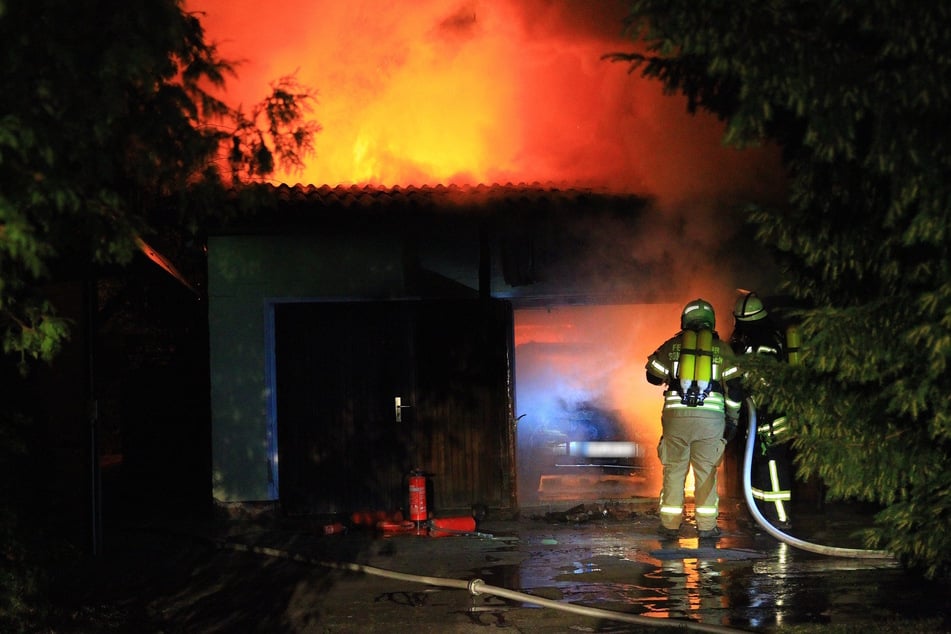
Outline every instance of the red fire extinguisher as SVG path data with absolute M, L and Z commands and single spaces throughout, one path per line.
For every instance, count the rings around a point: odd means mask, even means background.
M 473 516 L 462 516 L 458 517 L 453 517 L 437 518 L 433 519 L 428 522 L 429 530 L 430 537 L 440 537 L 454 535 L 472 534 L 476 529 L 476 522 Z
M 426 494 L 426 488 L 427 486 L 425 474 L 422 470 L 415 470 L 409 474 L 409 520 L 415 523 L 418 528 L 422 527 L 428 519 L 428 514 Z

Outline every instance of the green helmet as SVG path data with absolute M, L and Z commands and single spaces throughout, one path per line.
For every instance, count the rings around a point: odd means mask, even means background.
M 712 305 L 708 302 L 702 299 L 696 299 L 686 304 L 683 310 L 681 321 L 681 328 L 684 329 L 715 328 L 715 314 Z
M 767 316 L 767 312 L 760 298 L 754 292 L 750 292 L 737 299 L 733 311 L 734 318 L 738 321 L 747 322 L 760 320 Z

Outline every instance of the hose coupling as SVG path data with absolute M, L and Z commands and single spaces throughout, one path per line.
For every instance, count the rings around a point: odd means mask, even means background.
M 467 587 L 469 592 L 474 596 L 478 596 L 482 593 L 477 589 L 482 585 L 484 585 L 484 581 L 477 578 L 469 581 Z

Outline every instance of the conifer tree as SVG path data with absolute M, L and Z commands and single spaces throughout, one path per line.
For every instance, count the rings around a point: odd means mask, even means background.
M 686 96 L 688 109 L 715 112 L 726 124 L 725 141 L 738 146 L 774 141 L 781 145 L 790 190 L 784 208 L 750 207 L 749 216 L 759 238 L 773 249 L 783 266 L 785 290 L 799 302 L 804 344 L 800 367 L 782 367 L 751 359 L 751 378 L 770 381 L 770 409 L 788 413 L 800 477 L 819 476 L 831 500 L 870 501 L 881 509 L 864 535 L 867 547 L 886 549 L 929 576 L 945 573 L 951 563 L 951 376 L 951 257 L 948 234 L 951 229 L 951 139 L 946 121 L 951 105 L 951 5 L 941 3 L 841 0 L 821 3 L 786 0 L 729 4 L 699 0 L 636 0 L 631 3 L 628 27 L 645 49 L 608 56 Z
M 49 536 L 43 521 L 49 512 L 39 480 L 41 460 L 30 451 L 44 451 L 27 441 L 42 434 L 29 404 L 16 403 L 22 392 L 4 363 L 13 359 L 25 375 L 39 362 L 55 360 L 73 329 L 51 299 L 50 286 L 59 282 L 79 283 L 124 266 L 158 233 L 182 241 L 199 237 L 209 214 L 222 207 L 222 197 L 235 182 L 267 176 L 277 165 L 299 167 L 319 127 L 306 119 L 313 94 L 290 76 L 275 81 L 272 94 L 246 114 L 216 99 L 215 92 L 235 70 L 235 65 L 220 58 L 214 44 L 207 41 L 198 15 L 186 13 L 180 0 L 0 1 L 0 343 L 5 391 L 0 411 L 0 538 L 3 562 L 0 572 L 0 631 L 39 631 L 47 596 L 48 564 L 70 550 Z M 77 375 L 73 384 L 83 385 L 85 378 Z
M 299 167 L 320 127 L 307 119 L 314 94 L 289 75 L 272 84 L 272 93 L 247 113 L 230 107 L 214 95 L 236 71 L 236 64 L 220 57 L 214 43 L 207 41 L 199 15 L 186 12 L 179 0 L 76 2 L 70 0 L 0 1 L 0 340 L 3 352 L 18 355 L 24 362 L 54 359 L 71 330 L 42 290 L 64 271 L 76 278 L 96 266 L 128 263 L 143 242 L 159 231 L 196 234 L 228 184 L 270 175 L 277 165 Z

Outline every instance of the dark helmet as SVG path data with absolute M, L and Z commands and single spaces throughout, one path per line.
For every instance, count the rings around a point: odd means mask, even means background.
M 766 317 L 768 314 L 761 299 L 753 292 L 749 292 L 737 299 L 733 311 L 733 315 L 737 321 L 746 322 L 757 321 Z
M 681 324 L 681 329 L 695 329 L 704 328 L 715 329 L 715 314 L 712 305 L 708 302 L 702 299 L 695 299 L 685 305 L 682 313 Z

